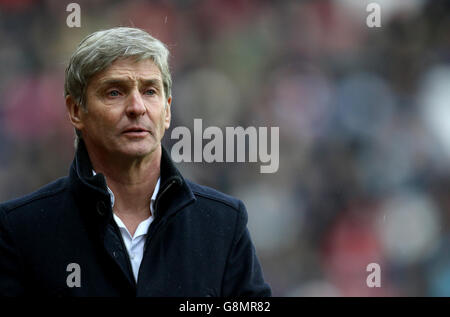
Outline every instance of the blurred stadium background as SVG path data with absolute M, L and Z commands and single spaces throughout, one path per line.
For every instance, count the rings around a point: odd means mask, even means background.
M 280 167 L 276 174 L 259 174 L 260 163 L 183 163 L 178 165 L 185 175 L 200 183 L 215 187 L 245 201 L 249 214 L 249 227 L 266 276 L 275 296 L 450 296 L 450 1 L 388 0 L 284 1 L 204 0 L 172 1 L 76 1 L 81 7 L 81 28 L 69 28 L 66 24 L 68 1 L 0 0 L 0 201 L 23 195 L 67 173 L 73 154 L 73 131 L 66 116 L 63 95 L 64 68 L 71 53 L 82 38 L 91 32 L 115 26 L 134 26 L 143 28 L 170 46 L 173 82 L 172 128 L 180 125 L 192 127 L 194 118 L 203 118 L 203 126 L 280 127 Z M 366 5 L 372 1 L 381 5 L 381 28 L 366 27 Z M 381 288 L 368 288 L 366 266 L 373 261 L 381 266 Z M 169 131 L 164 140 L 168 148 L 173 144 Z

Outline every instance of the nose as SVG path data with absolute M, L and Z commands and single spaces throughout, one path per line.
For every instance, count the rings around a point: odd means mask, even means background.
M 135 90 L 130 94 L 128 101 L 127 107 L 126 108 L 126 112 L 129 117 L 138 117 L 143 115 L 146 111 L 146 109 L 144 101 L 139 91 Z

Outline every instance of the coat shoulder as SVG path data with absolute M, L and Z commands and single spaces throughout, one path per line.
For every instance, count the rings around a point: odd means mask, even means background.
M 16 210 L 23 209 L 23 208 L 32 207 L 36 204 L 47 204 L 59 194 L 67 188 L 67 177 L 62 177 L 40 188 L 33 192 L 21 197 L 6 201 L 0 204 L 0 211 L 2 210 L 8 214 Z
M 191 181 L 185 180 L 194 195 L 198 199 L 203 199 L 208 201 L 211 203 L 216 203 L 221 205 L 230 207 L 237 212 L 241 211 L 242 205 L 242 201 L 234 197 L 207 186 L 197 184 Z

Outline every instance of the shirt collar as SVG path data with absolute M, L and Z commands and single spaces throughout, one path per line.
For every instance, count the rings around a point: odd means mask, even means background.
M 159 176 L 155 187 L 155 188 L 151 197 L 150 208 L 150 209 L 152 216 L 154 213 L 154 205 L 157 195 L 159 191 L 160 185 L 160 178 Z M 110 186 L 107 186 L 107 190 L 110 196 L 111 204 L 111 208 L 113 208 L 114 207 L 115 199 L 114 193 L 112 191 L 109 187 Z M 92 169 L 93 176 L 97 175 L 96 174 L 95 170 Z

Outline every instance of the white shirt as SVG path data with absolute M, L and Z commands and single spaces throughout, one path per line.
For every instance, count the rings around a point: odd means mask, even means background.
M 142 221 L 138 226 L 133 236 L 131 235 L 126 227 L 120 218 L 113 212 L 113 217 L 117 224 L 119 228 L 125 245 L 129 256 L 135 280 L 137 282 L 138 275 L 139 269 L 143 256 L 145 243 L 148 229 L 154 218 L 154 204 L 159 190 L 160 184 L 160 178 L 158 178 L 154 191 L 151 197 L 150 207 L 151 215 L 150 217 Z M 115 198 L 113 193 L 107 185 L 107 189 L 110 195 L 111 205 L 112 209 L 114 206 Z M 93 175 L 96 175 L 95 171 L 93 171 Z

